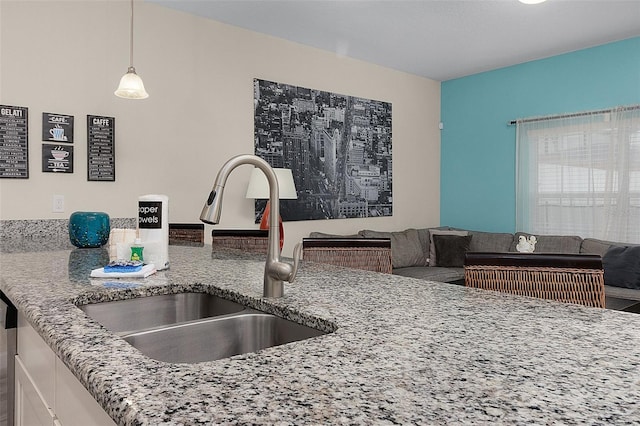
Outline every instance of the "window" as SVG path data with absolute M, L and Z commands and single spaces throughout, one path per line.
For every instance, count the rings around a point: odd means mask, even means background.
M 576 235 L 623 242 L 640 243 L 640 105 L 597 112 L 539 119 L 521 120 L 517 123 L 516 230 L 539 234 Z

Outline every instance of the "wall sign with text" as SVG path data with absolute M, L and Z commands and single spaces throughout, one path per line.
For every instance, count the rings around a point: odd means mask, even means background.
M 88 181 L 115 181 L 115 117 L 110 117 L 87 115 L 87 142 L 88 146 L 87 153 L 87 177 Z
M 73 173 L 73 146 L 65 145 L 58 145 L 42 144 L 42 172 L 65 173 Z
M 0 105 L 0 178 L 29 178 L 28 146 L 28 108 L 15 106 L 4 105 Z
M 50 113 L 43 113 L 42 122 L 42 140 L 44 141 L 60 143 L 58 142 L 73 143 L 74 125 L 74 116 Z

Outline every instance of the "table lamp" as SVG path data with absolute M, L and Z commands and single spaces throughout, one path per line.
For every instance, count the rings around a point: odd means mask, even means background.
M 267 179 L 263 172 L 257 168 L 253 168 L 246 193 L 246 198 L 261 199 L 269 199 L 269 187 Z M 274 168 L 278 183 L 279 191 L 279 199 L 297 199 L 297 194 L 291 169 Z M 260 229 L 265 230 L 269 229 L 270 202 L 268 200 L 260 222 Z M 281 217 L 279 217 L 280 247 L 282 249 L 284 241 L 284 230 Z

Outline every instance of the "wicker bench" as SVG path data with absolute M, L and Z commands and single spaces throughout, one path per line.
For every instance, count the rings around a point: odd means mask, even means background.
M 465 286 L 515 294 L 603 308 L 605 307 L 604 273 L 600 255 L 576 254 L 512 253 L 471 253 L 465 254 Z
M 204 246 L 204 224 L 200 223 L 169 223 L 169 245 Z
M 303 260 L 324 263 L 340 266 L 377 272 L 388 273 L 392 273 L 391 243 L 389 238 L 303 238 Z
M 268 246 L 268 230 L 251 229 L 249 230 L 236 229 L 230 230 L 220 230 L 214 229 L 212 232 L 212 245 L 213 251 L 218 247 L 237 249 L 244 251 L 259 253 L 266 253 Z

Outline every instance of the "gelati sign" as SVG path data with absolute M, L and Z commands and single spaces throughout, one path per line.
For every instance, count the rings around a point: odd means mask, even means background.
M 28 108 L 24 107 L 5 105 L 0 105 L 0 178 L 29 178 L 28 142 Z

